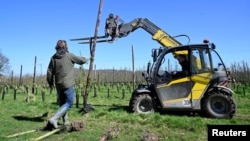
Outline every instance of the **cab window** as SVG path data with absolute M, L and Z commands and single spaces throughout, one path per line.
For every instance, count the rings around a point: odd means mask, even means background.
M 191 56 L 192 65 L 191 72 L 194 73 L 199 73 L 204 72 L 211 71 L 211 65 L 210 54 L 208 49 L 198 48 L 194 48 L 196 49 L 192 49 L 192 58 Z

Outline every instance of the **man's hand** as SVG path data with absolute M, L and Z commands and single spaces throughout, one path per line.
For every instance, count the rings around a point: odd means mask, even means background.
M 49 85 L 50 89 L 53 89 L 54 87 L 54 85 Z
M 172 75 L 176 75 L 177 73 L 177 71 L 173 71 L 172 74 Z
M 54 84 L 53 81 L 48 81 L 49 86 L 52 90 L 54 88 Z
M 86 58 L 86 63 L 84 64 L 88 64 L 92 59 L 93 62 L 94 58 L 95 57 L 90 56 L 92 57 Z

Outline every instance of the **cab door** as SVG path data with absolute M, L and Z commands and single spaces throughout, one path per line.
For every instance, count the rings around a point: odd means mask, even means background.
M 191 69 L 191 80 L 193 83 L 194 84 L 191 91 L 192 92 L 192 96 L 191 101 L 193 105 L 194 108 L 199 109 L 200 107 L 200 100 L 205 92 L 212 78 L 212 64 L 210 52 L 207 46 L 198 46 L 197 47 L 193 47 L 190 52 L 192 54 L 191 57 L 192 68 Z
M 169 52 L 168 52 L 163 56 L 161 56 L 161 61 L 160 61 L 158 70 L 156 78 L 154 84 L 155 82 L 155 88 L 158 96 L 161 102 L 163 108 L 167 109 L 176 108 L 188 109 L 192 108 L 192 99 L 191 101 L 192 95 L 192 88 L 194 85 L 193 81 L 191 81 L 191 73 L 190 75 L 191 69 L 187 75 L 179 77 L 175 77 L 174 74 L 176 72 L 182 71 L 182 70 L 181 66 L 177 60 L 176 56 L 178 55 L 177 52 L 185 52 L 189 65 L 191 60 L 189 58 L 189 52 L 188 48 L 185 48 L 185 50 L 173 50 Z

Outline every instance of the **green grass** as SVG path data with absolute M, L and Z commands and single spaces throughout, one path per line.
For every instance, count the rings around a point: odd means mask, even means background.
M 117 93 L 115 88 L 111 90 L 109 99 L 107 96 L 107 90 L 101 88 L 102 92 L 97 92 L 97 97 L 93 98 L 93 92 L 89 96 L 88 103 L 94 107 L 94 110 L 86 114 L 79 113 L 79 111 L 82 107 L 83 97 L 80 97 L 80 106 L 78 109 L 75 104 L 69 112 L 70 121 L 75 121 L 79 120 L 84 121 L 85 125 L 83 130 L 78 132 L 65 133 L 55 134 L 43 140 L 58 140 L 81 141 L 98 141 L 103 134 L 110 132 L 110 140 L 119 141 L 139 141 L 145 134 L 149 132 L 155 135 L 160 141 L 184 141 L 188 140 L 197 141 L 203 141 L 207 140 L 207 124 L 214 124 L 219 125 L 250 124 L 250 92 L 243 96 L 239 90 L 234 96 L 238 107 L 236 115 L 231 119 L 217 119 L 203 118 L 199 116 L 191 116 L 175 114 L 161 114 L 157 113 L 151 114 L 134 114 L 127 111 L 130 96 L 130 92 L 126 92 L 124 100 L 122 97 L 122 92 Z M 42 131 L 11 138 L 7 138 L 5 136 L 38 128 L 45 126 L 48 119 L 56 111 L 58 107 L 55 103 L 56 99 L 55 92 L 54 90 L 52 94 L 46 93 L 46 101 L 42 101 L 41 91 L 36 96 L 36 100 L 28 102 L 28 103 L 24 101 L 26 94 L 19 92 L 18 91 L 16 100 L 13 99 L 13 93 L 10 89 L 3 100 L 0 100 L 0 141 L 21 141 L 39 137 L 48 132 Z M 48 111 L 48 115 L 44 117 L 42 115 Z

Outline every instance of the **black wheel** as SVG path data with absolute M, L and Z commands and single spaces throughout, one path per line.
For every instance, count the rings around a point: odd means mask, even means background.
M 203 114 L 208 117 L 215 118 L 232 118 L 232 117 L 235 113 L 236 106 L 234 101 L 233 101 L 232 97 L 224 94 L 210 94 L 212 95 L 208 95 L 205 99 L 202 108 Z
M 148 94 L 139 94 L 141 95 L 136 95 L 132 96 L 130 102 L 130 106 L 129 104 L 131 112 L 140 113 L 152 113 L 156 112 L 156 107 L 155 100 Z

